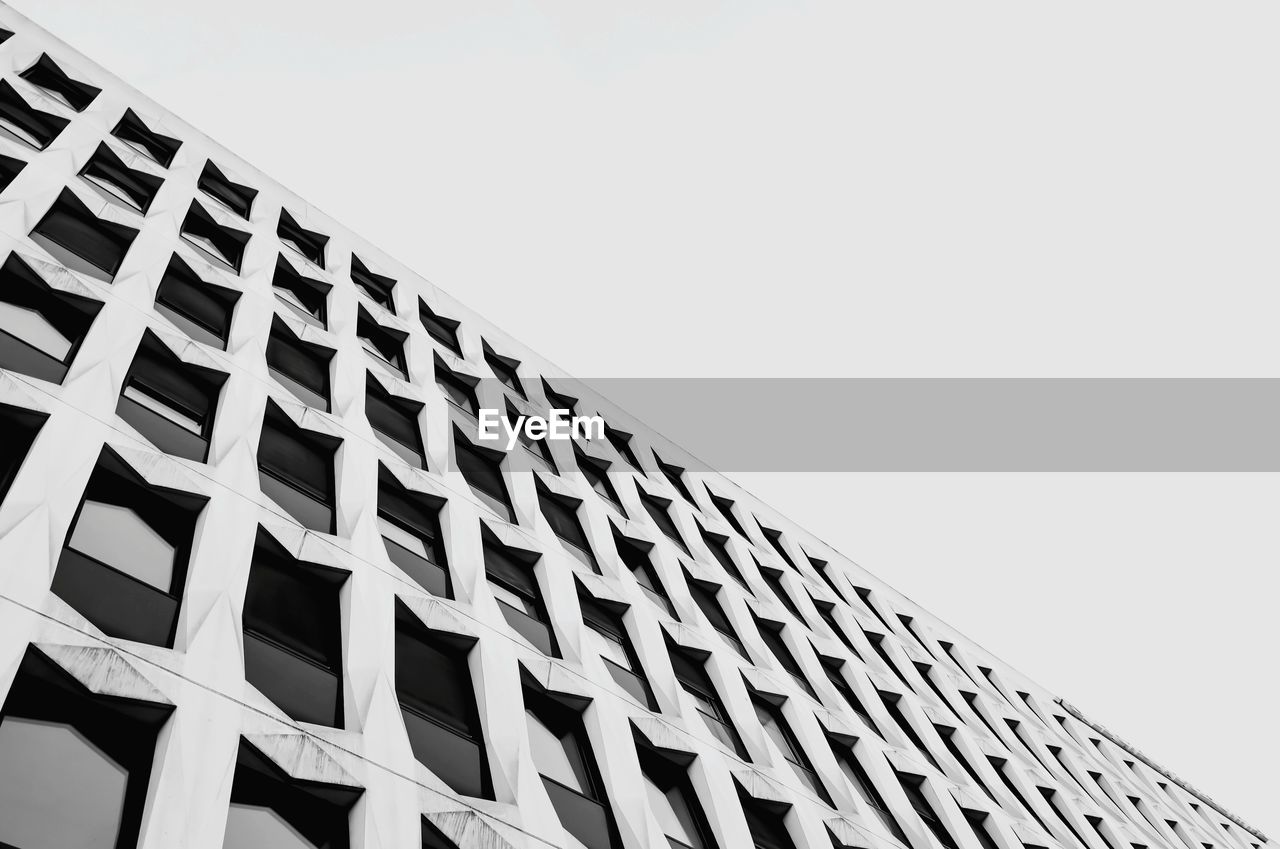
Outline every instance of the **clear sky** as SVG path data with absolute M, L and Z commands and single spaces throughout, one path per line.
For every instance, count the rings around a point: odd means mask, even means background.
M 176 5 L 162 0 L 10 0 L 12 5 L 578 376 L 1277 376 L 1280 206 L 1280 5 L 1259 2 L 891 3 L 830 2 L 441 2 L 241 0 Z M 738 475 L 739 482 L 1041 683 L 1054 689 L 1261 828 L 1279 832 L 1278 622 L 1280 479 L 1273 475 Z

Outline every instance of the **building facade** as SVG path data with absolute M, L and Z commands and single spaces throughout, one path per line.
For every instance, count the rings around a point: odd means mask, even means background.
M 524 346 L 10 9 L 0 7 L 0 678 L 0 846 L 22 849 L 478 848 L 773 849 L 1262 849 L 1266 837 L 720 475 L 690 473 L 681 449 L 595 398 Z M 478 412 L 497 409 L 512 417 L 570 408 L 608 421 L 606 439 L 523 440 L 506 451 L 478 439 Z

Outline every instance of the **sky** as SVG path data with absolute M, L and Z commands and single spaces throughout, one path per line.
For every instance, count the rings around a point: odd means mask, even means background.
M 357 4 L 231 0 L 182 7 L 158 0 L 10 0 L 10 4 L 569 371 L 588 377 L 1277 376 L 1280 195 L 1280 54 L 1275 45 L 1280 6 L 1261 2 L 887 3 L 682 0 L 452 3 L 363 0 Z M 1280 761 L 1277 588 L 1279 479 L 1272 474 L 736 474 L 731 477 L 856 561 L 1141 748 L 1264 831 L 1280 832 L 1274 764 Z

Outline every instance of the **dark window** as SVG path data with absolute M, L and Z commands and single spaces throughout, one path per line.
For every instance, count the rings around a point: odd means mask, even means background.
M 731 577 L 743 586 L 747 587 L 746 580 L 729 553 L 726 544 L 729 537 L 710 533 L 698 523 L 699 530 L 704 543 L 717 561 Z
M 454 372 L 437 360 L 434 367 L 435 381 L 437 386 L 453 406 L 463 411 L 473 418 L 477 416 L 479 407 L 474 383 Z
M 6 189 L 21 172 L 25 167 L 27 163 L 23 160 L 7 156 L 0 155 L 0 191 Z
M 70 121 L 57 115 L 39 110 L 29 105 L 23 97 L 6 81 L 0 80 L 0 125 L 12 135 L 24 143 L 38 150 L 45 150 L 58 136 Z
M 526 721 L 533 762 L 543 780 L 543 785 L 564 828 L 589 849 L 613 849 L 621 844 L 583 725 L 580 710 L 549 695 L 526 687 L 524 694 Z
M 914 692 L 914 688 L 890 656 L 885 646 L 886 636 L 864 631 L 865 636 L 882 662 L 903 684 L 909 690 Z
M 548 446 L 546 438 L 535 439 L 529 436 L 520 425 L 524 415 L 514 408 L 507 398 L 505 417 L 508 424 L 516 433 L 517 440 L 521 446 L 535 462 L 539 466 L 554 474 L 558 474 L 551 452 Z
M 295 425 L 274 402 L 268 401 L 262 427 L 258 453 L 261 490 L 306 528 L 326 533 L 335 533 L 334 498 L 334 460 L 342 440 L 305 430 Z
M 67 267 L 104 282 L 112 282 L 138 231 L 133 228 L 98 218 L 69 189 L 63 189 L 55 203 L 31 231 L 31 237 Z
M 810 598 L 819 614 L 828 627 L 841 643 L 856 657 L 862 661 L 861 655 L 857 650 L 844 627 L 835 619 L 835 604 L 821 600 L 811 595 Z
M 394 314 L 393 292 L 396 281 L 389 277 L 372 272 L 359 257 L 352 254 L 350 277 L 357 288 L 373 301 Z
M 902 707 L 902 695 L 885 691 L 878 691 L 883 705 L 900 730 L 910 741 L 927 761 L 941 772 L 942 768 L 908 719 Z
M 205 256 L 214 260 L 239 273 L 245 249 L 250 237 L 249 233 L 222 226 L 216 222 L 198 201 L 193 200 L 181 228 L 181 236 Z
M 488 364 L 501 384 L 509 388 L 522 398 L 527 400 L 527 396 L 517 372 L 520 363 L 518 361 L 496 354 L 485 341 L 482 345 L 485 359 Z
M 468 796 L 492 798 L 484 742 L 468 665 L 468 656 L 476 640 L 427 629 L 398 599 L 396 605 L 395 687 L 412 749 L 416 758 L 435 773 L 457 792 Z
M 686 571 L 685 576 L 692 598 L 711 624 L 735 649 L 744 659 L 749 656 L 718 599 L 721 586 L 697 580 Z
M 805 677 L 798 662 L 787 645 L 783 637 L 784 624 L 761 619 L 753 614 L 760 636 L 780 664 L 810 696 L 816 697 L 811 685 Z
M 1048 788 L 1038 787 L 1039 792 L 1057 817 L 1071 834 L 1078 844 L 1085 847 L 1089 845 L 1082 837 L 1060 806 L 1058 802 L 1058 792 Z M 1178 830 L 1175 823 L 1166 821 L 1185 843 L 1185 838 Z M 1190 849 L 1194 849 L 1193 845 L 1189 844 Z
M 468 441 L 456 428 L 454 438 L 455 459 L 458 469 L 477 498 L 506 521 L 514 523 L 516 519 L 502 472 L 503 453 L 477 447 Z
M 588 456 L 575 443 L 574 448 L 575 459 L 581 472 L 594 491 L 606 500 L 625 516 L 626 514 L 619 497 L 608 475 L 609 464 L 605 461 Z
M 888 805 L 856 755 L 854 745 L 842 743 L 834 739 L 829 738 L 832 750 L 842 771 L 859 796 L 872 810 L 888 832 L 902 844 L 909 846 L 906 836 L 898 822 L 889 809 Z
M 457 331 L 460 322 L 440 316 L 428 307 L 425 302 L 419 300 L 419 315 L 421 323 L 427 331 L 429 336 L 457 356 L 461 357 L 462 353 Z
M 606 426 L 605 433 L 607 439 L 621 458 L 636 470 L 640 470 L 641 466 L 630 446 L 632 435 L 616 429 L 610 426 Z
M 715 495 L 710 489 L 704 486 L 713 504 L 731 526 L 739 535 L 745 539 L 749 539 L 745 531 L 739 522 L 733 511 L 734 502 L 732 500 Z
M 555 534 L 571 555 L 594 572 L 599 573 L 599 567 L 577 513 L 582 502 L 550 492 L 538 480 L 536 488 L 540 510 Z
M 0 365 L 8 369 L 52 382 L 61 383 L 76 352 L 102 306 L 98 301 L 62 292 L 49 286 L 24 262 L 12 252 L 0 268 Z
M 241 218 L 248 219 L 258 190 L 231 181 L 210 159 L 206 163 L 198 180 L 198 188 L 208 196 L 216 200 Z
M 761 694 L 753 692 L 751 698 L 758 720 L 766 734 L 775 744 L 789 763 L 802 783 L 827 805 L 831 805 L 832 801 L 813 768 L 811 763 L 783 715 L 781 704 L 766 698 Z
M 482 533 L 484 562 L 487 580 L 503 615 L 510 626 L 544 654 L 551 656 L 559 655 L 535 571 L 538 554 L 505 546 L 485 528 Z
M 34 648 L 27 648 L 0 713 L 0 845 L 18 847 L 135 847 L 147 794 L 157 734 L 173 708 L 135 700 L 93 694 Z
M 783 545 L 781 532 L 764 526 L 757 519 L 756 522 L 762 533 L 766 539 L 787 565 L 794 569 L 798 569 Z
M 693 759 L 692 754 L 686 758 L 669 750 L 661 752 L 637 738 L 637 751 L 644 781 L 648 808 L 654 815 L 672 849 L 718 849 L 713 835 L 688 776 L 688 767 Z
M 947 849 L 957 849 L 957 845 L 954 839 L 939 818 L 923 792 L 924 777 L 895 772 L 905 794 L 916 812 L 929 830 L 939 842 Z
M 296 337 L 285 323 L 277 317 L 273 319 L 266 351 L 268 370 L 293 395 L 305 404 L 324 411 L 329 411 L 329 381 L 330 363 L 335 352 L 329 348 L 305 342 Z
M 613 680 L 628 694 L 638 702 L 651 710 L 656 709 L 652 693 L 637 654 L 628 636 L 623 620 L 626 606 L 600 601 L 580 590 L 579 599 L 584 621 L 588 627 L 584 635 L 602 658 Z
M 685 500 L 696 508 L 699 506 L 683 481 L 682 476 L 685 472 L 684 468 L 664 462 L 655 450 L 653 455 L 660 471 Z
M 864 705 L 858 697 L 852 687 L 845 678 L 843 672 L 845 661 L 835 658 L 829 658 L 819 654 L 819 660 L 828 679 L 832 685 L 840 694 L 846 703 L 873 732 L 882 736 L 882 732 L 870 716 Z
M 269 846 L 274 849 L 349 849 L 349 811 L 363 791 L 358 788 L 293 779 L 242 737 L 236 762 L 222 849 L 256 849 Z
M 22 466 L 29 451 L 39 431 L 48 415 L 0 403 L 0 504 L 4 498 Z
M 991 833 L 990 828 L 994 826 L 990 816 L 987 812 L 963 809 L 962 812 L 976 838 L 983 849 L 1002 849 Z
M 705 668 L 707 654 L 701 654 L 668 641 L 668 650 L 676 678 L 684 690 L 692 697 L 698 712 L 711 734 L 725 747 L 744 760 L 749 760 L 747 753 L 723 703 L 719 697 Z
M 612 534 L 620 560 L 635 577 L 641 588 L 652 601 L 674 618 L 675 611 L 651 561 L 649 554 L 651 548 L 650 544 L 628 538 L 619 533 L 615 527 Z
M 885 628 L 887 633 L 892 633 L 893 629 L 885 618 L 880 612 L 872 600 L 870 590 L 865 588 L 855 587 L 855 590 L 865 606 L 881 623 Z
M 848 603 L 848 598 L 843 591 L 836 583 L 830 573 L 830 567 L 828 562 L 809 557 L 809 562 L 819 576 L 835 594 L 837 598 L 844 600 Z
M 277 229 L 277 235 L 281 242 L 295 250 L 308 260 L 320 268 L 325 268 L 325 250 L 329 237 L 316 232 L 304 229 L 287 210 L 282 210 Z
M 795 845 L 788 832 L 785 823 L 785 818 L 790 809 L 790 805 L 757 799 L 747 795 L 739 786 L 739 797 L 755 849 L 795 849 Z
M 278 300 L 305 322 L 319 328 L 325 329 L 327 320 L 327 299 L 331 286 L 326 282 L 306 277 L 297 272 L 283 255 L 278 255 L 272 282 L 273 289 Z
M 120 139 L 131 147 L 143 153 L 164 167 L 170 166 L 182 142 L 176 139 L 159 134 L 150 129 L 146 125 L 132 109 L 126 109 L 125 113 L 112 131 L 112 135 Z
M 921 637 L 914 626 L 914 619 L 909 616 L 898 614 L 898 618 L 908 633 L 925 652 L 931 656 L 936 658 L 934 651 Z
M 418 420 L 424 404 L 390 395 L 372 375 L 366 374 L 366 415 L 377 438 L 402 459 L 416 468 L 426 469 L 426 459 Z
M 70 78 L 47 54 L 42 53 L 36 63 L 18 75 L 24 79 L 51 94 L 77 112 L 83 112 L 100 93 L 102 89 Z
M 378 524 L 389 558 L 425 590 L 438 597 L 450 597 L 450 579 L 440 527 L 439 513 L 444 504 L 444 500 L 403 488 L 385 467 L 379 464 L 378 493 Z
M 933 667 L 926 663 L 912 662 L 918 673 L 935 696 L 941 703 L 945 707 L 958 717 L 959 715 L 951 705 L 951 704 L 933 678 L 931 672 Z
M 81 177 L 103 191 L 139 212 L 146 213 L 163 182 L 161 178 L 129 168 L 105 143 L 99 143 L 98 148 L 80 173 Z
M 109 448 L 103 450 L 88 483 L 61 552 L 51 590 L 110 636 L 168 647 L 173 644 L 197 518 L 207 500 L 199 496 L 149 485 Z
M 421 842 L 421 849 L 458 849 L 457 845 L 445 836 L 441 831 L 424 817 L 422 821 Z
M 577 415 L 576 407 L 578 399 L 565 395 L 554 390 L 544 378 L 541 382 L 544 394 L 548 401 L 552 410 L 565 410 L 571 415 Z
M 358 310 L 357 335 L 364 350 L 388 368 L 399 378 L 407 378 L 404 343 L 407 338 L 406 334 L 379 325 L 361 306 Z
M 786 591 L 782 580 L 783 572 L 757 564 L 762 577 L 780 603 L 801 622 L 805 621 L 797 606 Z
M 636 488 L 639 499 L 654 522 L 670 540 L 688 554 L 688 549 L 668 511 L 672 502 L 666 499 L 660 499 L 649 494 L 637 483 Z
M 350 573 L 293 559 L 267 532 L 259 528 L 251 566 L 243 613 L 245 679 L 295 720 L 342 728 L 343 720 L 342 678 L 342 638 L 340 592 Z
M 128 373 L 117 406 L 116 413 L 156 446 L 167 453 L 197 462 L 205 462 L 218 399 L 227 374 L 186 363 L 177 358 L 149 329 L 144 334 Z
M 1052 834 L 1052 831 L 1024 796 L 1016 785 L 1005 771 L 1004 767 L 1007 762 L 1003 759 L 988 756 L 988 760 L 999 777 L 1007 790 L 1037 822 L 1045 832 Z
M 999 806 L 999 802 L 986 785 L 970 762 L 964 755 L 956 741 L 956 729 L 934 724 L 935 730 L 943 741 L 948 751 L 981 790 Z
M 155 303 L 157 311 L 166 316 L 189 337 L 210 346 L 225 350 L 235 307 L 240 296 L 239 292 L 205 282 L 181 259 L 175 254 L 171 259 L 159 286 Z

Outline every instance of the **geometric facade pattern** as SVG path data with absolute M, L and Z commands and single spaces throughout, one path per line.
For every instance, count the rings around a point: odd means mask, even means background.
M 0 705 L 0 845 L 21 847 L 459 847 L 993 849 L 1261 849 L 1269 841 L 1227 811 L 721 476 L 686 473 L 680 449 L 613 408 L 567 397 L 567 377 L 461 304 L 12 11 L 0 6 Z M 573 404 L 610 422 L 609 439 L 517 444 L 507 457 L 476 440 L 478 407 L 530 413 Z

